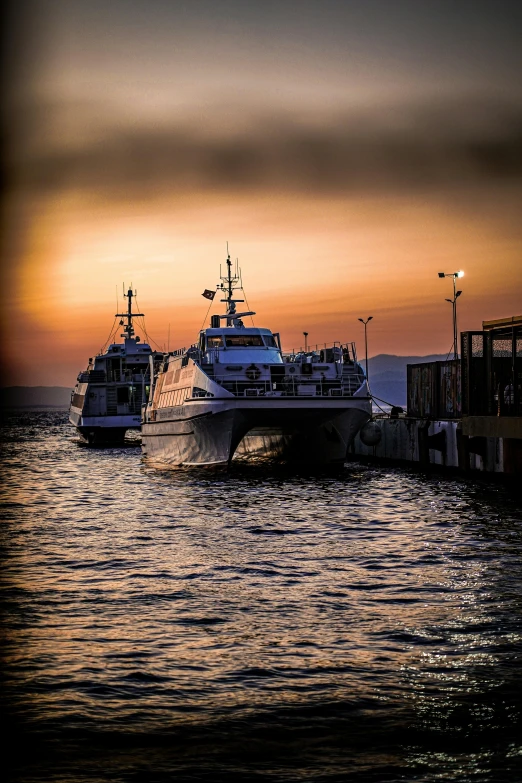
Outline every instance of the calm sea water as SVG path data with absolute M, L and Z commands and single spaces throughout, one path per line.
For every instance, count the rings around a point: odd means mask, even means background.
M 235 776 L 248 781 L 518 781 L 521 776 L 521 681 L 522 529 L 519 498 L 513 489 L 490 483 L 352 465 L 334 473 L 298 472 L 282 465 L 237 465 L 228 473 L 197 469 L 162 472 L 144 465 L 138 448 L 94 450 L 79 445 L 63 411 L 8 414 L 3 426 L 3 704 L 7 717 L 8 758 L 16 781 L 221 781 Z

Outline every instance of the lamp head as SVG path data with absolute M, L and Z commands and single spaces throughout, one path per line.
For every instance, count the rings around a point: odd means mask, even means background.
M 373 318 L 371 315 L 367 320 L 369 321 L 373 319 Z
M 462 291 L 456 291 L 456 297 L 459 297 L 462 293 Z
M 461 270 L 456 273 L 456 276 L 460 278 L 464 276 L 464 271 Z
M 453 304 L 453 300 L 451 299 L 446 298 L 445 301 L 446 301 Z
M 363 323 L 364 323 L 363 319 L 362 318 L 358 318 L 359 321 Z
M 443 278 L 445 277 L 445 273 L 443 272 L 439 272 L 438 275 L 439 278 Z

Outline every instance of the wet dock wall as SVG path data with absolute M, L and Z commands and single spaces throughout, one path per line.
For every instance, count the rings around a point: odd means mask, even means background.
M 363 458 L 369 461 L 382 461 L 419 467 L 423 469 L 436 468 L 465 473 L 476 471 L 485 473 L 522 475 L 522 419 L 507 421 L 499 432 L 498 426 L 493 428 L 481 417 L 470 417 L 466 419 L 438 419 L 430 420 L 408 416 L 396 418 L 377 418 L 373 421 L 379 427 L 381 434 L 380 442 L 375 446 L 366 446 L 358 434 L 350 449 L 349 458 Z

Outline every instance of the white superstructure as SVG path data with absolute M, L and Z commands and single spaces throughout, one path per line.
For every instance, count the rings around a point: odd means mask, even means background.
M 238 267 L 233 273 L 231 259 L 227 257 L 227 272 L 217 289 L 225 295 L 226 314 L 211 316 L 211 327 L 201 330 L 198 343 L 189 348 L 166 354 L 154 379 L 149 402 L 143 407 L 142 428 L 142 450 L 147 459 L 173 465 L 217 464 L 230 462 L 234 457 L 275 455 L 307 462 L 331 463 L 344 461 L 349 444 L 371 415 L 371 402 L 364 372 L 358 361 L 353 343 L 336 343 L 320 350 L 284 356 L 278 334 L 266 328 L 244 327 L 243 318 L 255 314 L 250 312 L 237 313 L 233 292 L 242 286 Z

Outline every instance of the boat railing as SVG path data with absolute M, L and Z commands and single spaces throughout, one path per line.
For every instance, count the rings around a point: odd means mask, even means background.
M 342 379 L 316 378 L 311 380 L 309 375 L 302 375 L 286 376 L 282 379 L 272 380 L 233 380 L 226 376 L 215 375 L 212 379 L 226 390 L 239 397 L 320 397 L 324 398 L 341 397 L 351 397 L 361 386 L 365 378 L 358 373 L 343 375 Z
M 149 372 L 148 365 L 142 373 L 133 373 L 129 371 L 111 371 L 108 373 L 102 370 L 94 370 L 81 372 L 78 376 L 78 382 L 83 383 L 99 384 L 108 383 L 141 383 L 147 379 Z
M 299 351 L 283 352 L 283 361 L 287 363 L 301 362 L 316 363 L 322 362 L 348 364 L 353 363 L 357 363 L 357 356 L 355 342 L 350 342 L 346 343 L 335 341 L 332 343 L 316 344 L 315 346 L 306 346 L 306 348 L 300 348 Z
M 149 370 L 148 366 L 144 368 L 143 373 L 133 373 L 129 371 L 125 371 L 122 373 L 121 382 L 129 382 L 140 383 L 148 378 L 149 374 Z
M 88 371 L 81 372 L 78 376 L 78 381 L 81 383 L 102 383 L 106 382 L 106 375 L 105 371 L 101 370 L 86 370 Z

